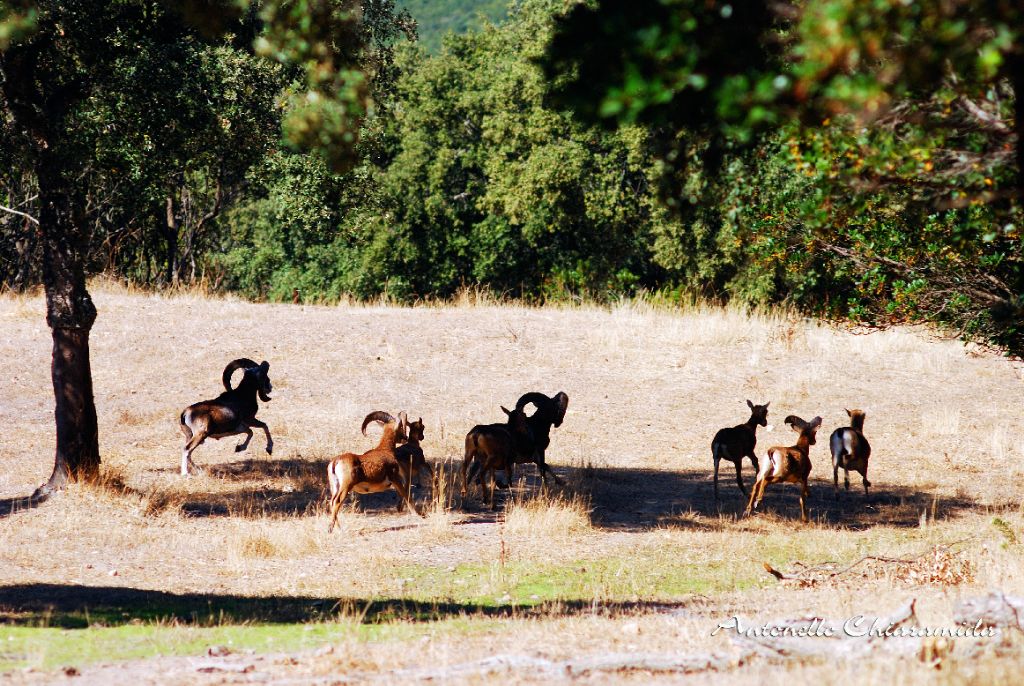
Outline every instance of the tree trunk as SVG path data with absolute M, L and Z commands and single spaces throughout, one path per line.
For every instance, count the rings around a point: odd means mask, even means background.
M 38 489 L 34 497 L 45 496 L 63 486 L 66 481 L 91 480 L 98 475 L 100 462 L 97 419 L 92 386 L 89 353 L 89 334 L 96 317 L 96 309 L 86 288 L 84 259 L 85 251 L 84 223 L 81 214 L 84 203 L 73 191 L 72 186 L 59 168 L 53 169 L 44 161 L 39 166 L 40 227 L 43 255 L 43 279 L 47 303 L 47 321 L 52 331 L 53 351 L 51 372 L 55 398 L 56 445 L 54 469 L 49 481 Z
M 178 276 L 177 255 L 179 232 L 179 222 L 174 209 L 174 198 L 169 194 L 166 198 L 166 221 L 165 228 L 166 250 L 166 276 L 168 285 L 176 285 Z
M 1014 133 L 1016 134 L 1015 155 L 1017 166 L 1017 189 L 1018 201 L 1024 201 L 1024 55 L 1018 53 L 1011 56 L 1009 63 L 1010 79 L 1012 88 L 1014 92 Z

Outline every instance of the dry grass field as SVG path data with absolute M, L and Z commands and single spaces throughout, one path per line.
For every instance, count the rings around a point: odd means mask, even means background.
M 538 309 L 467 297 L 456 303 L 426 307 L 269 305 L 187 295 L 159 296 L 97 282 L 92 359 L 105 479 L 99 486 L 77 486 L 38 507 L 24 510 L 16 504 L 50 474 L 53 446 L 50 341 L 41 297 L 0 295 L 0 679 L 38 684 L 77 673 L 76 683 L 403 682 L 691 681 L 701 683 L 725 677 L 742 682 L 1017 683 L 1023 642 L 1010 630 L 990 639 L 963 638 L 931 655 L 876 650 L 867 658 L 844 660 L 811 651 L 746 653 L 730 631 L 711 632 L 735 616 L 750 624 L 809 617 L 886 616 L 911 599 L 923 626 L 949 626 L 958 601 L 998 590 L 1024 596 L 1024 442 L 1022 369 L 999 357 L 906 329 L 861 335 L 788 316 L 717 309 L 663 310 L 642 303 Z M 500 408 L 531 390 L 570 395 L 565 423 L 553 431 L 547 458 L 568 486 L 542 490 L 533 466 L 493 513 L 474 495 L 463 505 L 451 480 L 466 431 L 476 423 L 504 421 Z M 324 464 L 338 452 L 367 450 L 377 438 L 359 435 L 361 418 L 376 408 L 424 417 L 426 454 L 445 476 L 415 495 L 430 510 L 425 520 L 394 511 L 395 494 L 365 495 L 342 511 L 339 531 L 326 533 Z M 757 453 L 796 441 L 782 420 L 788 414 L 825 418 L 811 455 L 810 524 L 800 524 L 796 486 L 770 485 L 760 512 L 746 519 L 731 464 L 723 463 L 720 505 L 712 497 L 710 441 L 717 429 L 747 420 L 746 400 L 771 403 L 768 429 L 759 430 Z M 274 399 L 259 410 L 276 440 L 272 457 L 258 431 L 246 453 L 234 453 L 235 438 L 208 442 L 193 455 L 207 474 L 181 478 L 178 415 L 187 404 L 218 395 L 223 365 L 242 356 L 269 360 Z M 851 490 L 834 500 L 827 438 L 854 406 L 867 412 L 865 431 L 873 446 L 867 499 L 855 474 Z M 804 581 L 778 581 L 763 570 L 765 562 Z

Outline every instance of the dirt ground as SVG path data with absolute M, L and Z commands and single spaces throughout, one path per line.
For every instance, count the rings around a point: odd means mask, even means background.
M 78 487 L 34 509 L 17 504 L 48 476 L 54 459 L 50 343 L 41 297 L 0 296 L 0 466 L 0 626 L 69 626 L 78 617 L 103 626 L 165 620 L 167 607 L 181 621 L 216 608 L 243 624 L 323 621 L 331 608 L 356 606 L 354 624 L 395 624 L 393 635 L 352 634 L 295 651 L 236 649 L 120 660 L 84 659 L 68 678 L 47 661 L 7 671 L 6 679 L 41 684 L 59 676 L 80 683 L 171 683 L 408 681 L 539 681 L 707 680 L 722 676 L 765 683 L 844 678 L 890 683 L 930 680 L 964 683 L 1011 680 L 1016 643 L 1004 637 L 999 651 L 975 640 L 962 640 L 941 668 L 918 658 L 880 654 L 867 663 L 796 655 L 751 657 L 715 626 L 736 615 L 758 622 L 795 617 L 885 614 L 914 598 L 921 623 L 949 623 L 959 601 L 995 590 L 1024 596 L 1021 492 L 1024 452 L 1019 438 L 1024 392 L 1021 367 L 997 356 L 909 329 L 860 335 L 787 316 L 709 309 L 670 312 L 631 302 L 616 307 L 534 308 L 469 300 L 432 307 L 270 305 L 186 295 L 162 297 L 99 283 L 92 360 L 106 486 Z M 395 495 L 366 496 L 343 512 L 340 531 L 326 533 L 324 464 L 338 452 L 367 450 L 377 438 L 359 435 L 360 420 L 371 410 L 404 411 L 426 422 L 425 455 L 444 471 L 458 467 L 465 432 L 476 423 L 503 421 L 501 410 L 527 391 L 566 392 L 571 400 L 564 424 L 553 431 L 547 459 L 570 486 L 531 500 L 541 489 L 534 468 L 494 513 L 473 497 L 464 505 L 449 483 L 423 520 L 394 511 Z M 768 428 L 759 430 L 757 453 L 796 441 L 781 419 L 789 414 L 825 420 L 812 450 L 811 524 L 801 525 L 794 486 L 770 486 L 759 515 L 746 519 L 731 464 L 723 463 L 720 504 L 712 497 L 710 441 L 717 429 L 747 420 L 746 400 L 771 403 Z M 233 438 L 205 443 L 193 456 L 207 474 L 185 478 L 177 474 L 182 440 L 177 417 L 187 404 L 218 395 L 223 365 L 237 356 L 269 361 L 274 393 L 259 413 L 276 440 L 270 457 L 258 432 L 245 453 L 235 454 Z M 854 407 L 867 411 L 865 431 L 873 447 L 867 498 L 857 476 L 834 498 L 827 437 Z M 865 555 L 904 561 L 869 560 L 840 576 L 778 582 L 763 571 L 764 562 L 793 575 L 826 563 L 834 570 Z M 705 656 L 724 658 L 712 669 L 677 660 Z

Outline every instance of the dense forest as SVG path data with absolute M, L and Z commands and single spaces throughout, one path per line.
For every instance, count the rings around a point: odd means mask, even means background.
M 364 1 L 351 31 L 363 80 L 346 84 L 367 106 L 350 120 L 311 107 L 300 62 L 268 61 L 258 48 L 268 20 L 254 8 L 212 41 L 200 33 L 170 43 L 145 39 L 111 58 L 105 80 L 77 113 L 74 163 L 87 178 L 85 268 L 156 286 L 197 282 L 255 299 L 327 301 L 386 293 L 401 300 L 448 295 L 469 284 L 537 301 L 581 296 L 600 300 L 644 291 L 668 300 L 695 297 L 752 304 L 790 303 L 818 316 L 876 325 L 927 320 L 954 334 L 1024 351 L 1024 292 L 1019 129 L 1024 118 L 1014 105 L 1024 81 L 1017 10 L 965 2 L 882 4 L 840 0 L 818 3 L 601 2 L 585 5 L 552 0 L 523 0 L 508 6 L 506 18 L 424 46 L 415 33 L 429 22 L 435 42 L 441 5 L 409 3 L 412 16 L 387 3 Z M 6 144 L 0 159 L 0 280 L 5 288 L 29 289 L 42 279 L 37 172 Z M 358 122 L 341 133 L 348 147 L 320 146 L 323 122 Z M 156 101 L 135 87 L 142 80 L 164 86 Z M 449 12 L 452 29 L 463 29 L 466 6 Z M 17 138 L 9 115 L 0 125 L 4 140 Z M 8 21 L 0 45 L 17 35 L 17 22 Z M 17 96 L 6 81 L 7 111 Z M 490 3 L 472 9 L 495 17 Z
M 449 33 L 460 34 L 479 28 L 486 22 L 499 23 L 506 17 L 509 4 L 507 0 L 404 0 L 397 5 L 407 10 L 416 21 L 419 46 L 429 53 L 435 54 L 440 51 L 444 37 Z

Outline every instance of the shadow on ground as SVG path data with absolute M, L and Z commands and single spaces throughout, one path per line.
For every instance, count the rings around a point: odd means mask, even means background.
M 6 498 L 0 500 L 0 519 L 7 517 L 22 511 L 33 509 L 37 507 L 48 499 L 48 496 L 28 496 L 24 497 Z
M 715 503 L 711 470 L 666 470 L 635 468 L 556 468 L 556 473 L 570 484 L 566 487 L 548 486 L 550 493 L 580 493 L 590 497 L 593 524 L 599 528 L 637 531 L 666 526 L 677 526 L 703 529 L 733 526 L 742 518 L 747 501 L 732 477 L 719 479 L 720 501 Z M 325 472 L 326 461 L 297 459 L 275 460 L 259 459 L 208 466 L 209 475 L 241 484 L 254 481 L 285 480 L 285 485 L 244 486 L 236 490 L 206 493 L 183 492 L 176 506 L 188 516 L 226 516 L 309 515 L 323 513 L 327 496 Z M 862 530 L 875 525 L 918 527 L 923 513 L 942 519 L 979 507 L 979 503 L 968 496 L 939 498 L 928 491 L 876 482 L 866 498 L 858 484 L 835 499 L 831 481 L 812 479 L 808 508 L 813 522 Z M 771 484 L 753 521 L 764 516 L 799 521 L 798 487 L 792 484 Z M 479 488 L 474 486 L 462 508 L 472 522 L 495 521 L 510 496 L 507 490 L 497 491 L 497 512 L 490 511 L 482 504 Z M 398 501 L 394 493 L 351 496 L 360 511 L 384 514 L 394 510 Z M 539 491 L 543 486 L 534 466 L 521 466 L 516 470 L 517 478 L 512 497 L 523 497 Z M 429 486 L 413 492 L 418 500 L 429 496 Z M 753 474 L 748 471 L 743 477 L 748 489 L 752 486 Z
M 527 606 L 507 604 L 482 605 L 444 601 L 419 601 L 401 598 L 366 599 L 360 598 L 263 596 L 207 594 L 181 594 L 121 587 L 102 587 L 38 583 L 0 587 L 0 625 L 43 626 L 66 628 L 85 628 L 89 626 L 116 626 L 142 621 L 176 622 L 200 626 L 217 626 L 236 623 L 304 623 L 355 617 L 365 624 L 399 621 L 428 622 L 467 616 L 488 617 L 564 617 L 595 614 L 610 615 L 648 611 L 685 613 L 686 603 L 622 602 L 596 602 L 590 599 L 547 602 Z
M 696 528 L 721 528 L 732 524 L 729 520 L 742 517 L 748 500 L 733 480 L 719 479 L 720 501 L 716 504 L 710 471 L 607 468 L 592 468 L 582 479 L 584 488 L 591 496 L 594 524 L 605 529 L 640 530 L 663 526 L 692 526 Z M 858 529 L 879 525 L 902 527 L 918 527 L 923 511 L 943 519 L 980 506 L 970 497 L 938 498 L 931 493 L 907 487 L 875 482 L 866 498 L 862 489 L 841 490 L 839 500 L 835 499 L 832 483 L 812 478 L 807 506 L 812 522 Z M 769 486 L 754 518 L 767 515 L 799 522 L 799 487 L 793 484 L 774 484 Z M 754 481 L 753 473 L 744 475 L 748 493 Z M 695 518 L 693 514 L 718 520 L 712 523 Z

